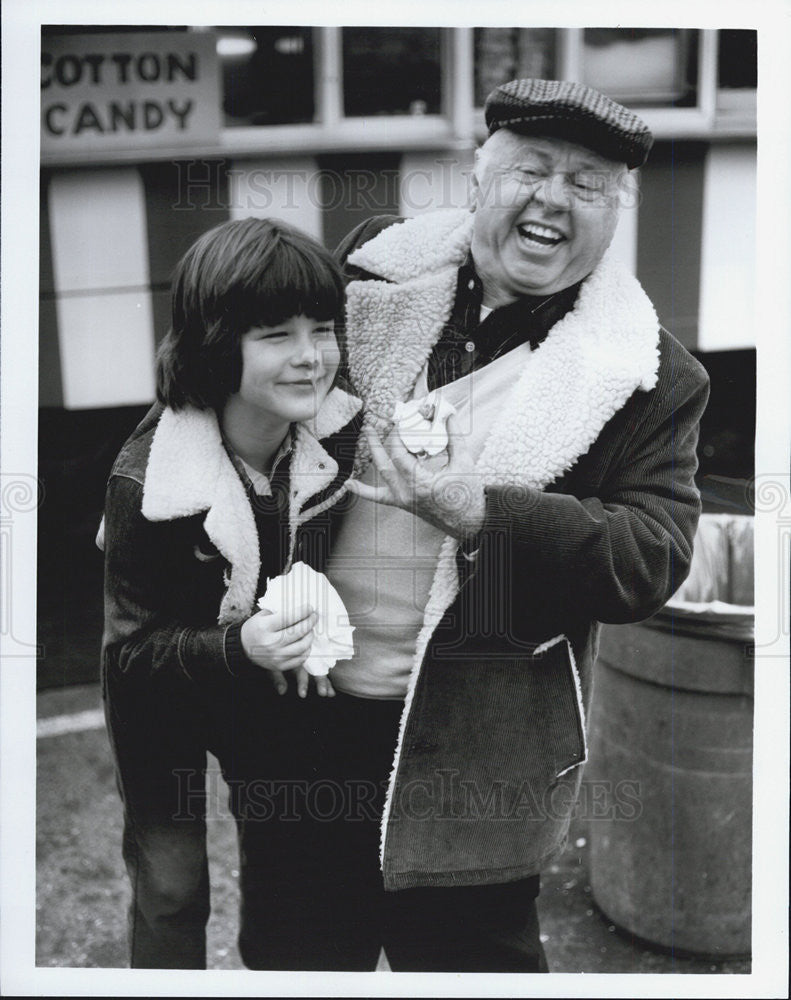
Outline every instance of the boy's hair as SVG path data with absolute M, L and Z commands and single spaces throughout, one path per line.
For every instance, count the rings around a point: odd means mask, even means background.
M 307 235 L 280 221 L 253 218 L 223 223 L 204 234 L 190 248 L 176 267 L 172 285 L 172 325 L 160 346 L 157 357 L 157 398 L 175 411 L 188 406 L 219 409 L 239 387 L 241 376 L 241 338 L 248 330 L 260 326 L 274 326 L 298 314 L 317 320 L 335 320 L 339 344 L 343 316 L 344 286 L 342 276 L 330 253 Z

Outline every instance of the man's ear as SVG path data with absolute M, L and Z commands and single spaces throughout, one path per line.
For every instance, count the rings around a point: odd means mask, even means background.
M 483 155 L 480 147 L 475 149 L 473 168 L 469 176 L 469 197 L 471 209 L 475 209 L 481 196 L 481 186 L 479 176 L 483 166 Z
M 627 209 L 636 209 L 640 202 L 639 169 L 628 170 L 624 168 L 616 178 L 617 190 L 617 202 L 620 210 Z

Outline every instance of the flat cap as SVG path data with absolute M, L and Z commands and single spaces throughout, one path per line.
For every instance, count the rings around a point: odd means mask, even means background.
M 544 135 L 561 138 L 590 148 L 606 158 L 626 163 L 630 169 L 644 164 L 653 143 L 653 137 L 648 127 L 640 117 L 596 90 L 578 82 L 535 79 L 517 79 L 501 85 L 491 92 L 485 104 L 485 118 L 490 135 L 502 128 L 524 135 Z

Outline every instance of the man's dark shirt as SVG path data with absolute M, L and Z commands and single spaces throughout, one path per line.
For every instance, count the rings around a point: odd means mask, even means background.
M 495 309 L 479 322 L 483 291 L 481 279 L 477 275 L 472 258 L 469 254 L 464 264 L 459 268 L 455 298 L 451 316 L 433 350 L 429 361 L 428 386 L 430 390 L 466 375 L 525 342 L 535 349 L 547 335 L 552 326 L 572 308 L 576 300 L 580 282 L 551 296 L 523 296 L 508 305 Z
M 508 305 L 495 309 L 479 322 L 483 292 L 482 283 L 475 269 L 471 254 L 459 269 L 454 302 L 450 317 L 431 353 L 428 371 L 428 389 L 432 390 L 481 368 L 501 355 L 527 341 L 533 350 L 541 343 L 551 329 L 575 304 L 581 281 L 550 296 L 523 296 Z M 355 249 L 371 239 L 389 225 L 403 220 L 392 215 L 369 220 L 351 233 L 336 251 L 336 257 L 343 263 L 346 281 L 382 278 L 346 263 L 346 257 Z

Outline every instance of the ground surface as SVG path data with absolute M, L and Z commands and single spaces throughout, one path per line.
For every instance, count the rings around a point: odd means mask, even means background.
M 99 725 L 100 696 L 97 684 L 49 690 L 38 695 L 39 720 L 94 711 L 94 716 L 80 716 L 92 728 L 38 739 L 37 840 L 37 965 L 53 967 L 125 967 L 125 918 L 128 890 L 120 854 L 121 814 L 105 733 Z M 595 906 L 588 881 L 588 828 L 583 818 L 574 823 L 567 853 L 545 873 L 540 903 L 542 933 L 551 972 L 618 973 L 749 973 L 749 960 L 713 961 L 662 953 L 617 930 Z M 226 809 L 217 769 L 209 774 L 217 789 L 215 816 L 208 824 L 212 888 L 212 912 L 208 932 L 208 965 L 214 969 L 242 969 L 235 943 L 237 928 L 237 857 L 234 827 Z

